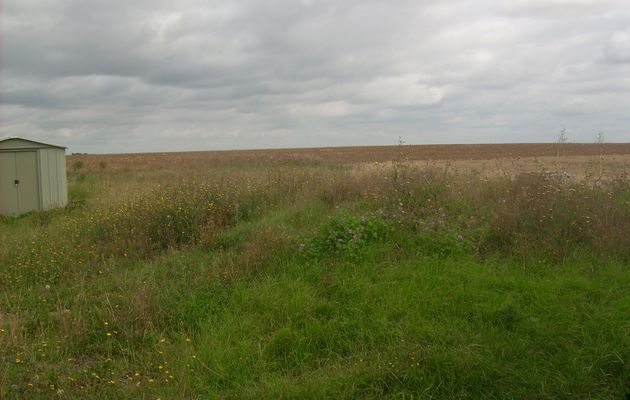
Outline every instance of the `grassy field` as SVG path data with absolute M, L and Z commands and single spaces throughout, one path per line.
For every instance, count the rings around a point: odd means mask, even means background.
M 65 209 L 0 219 L 0 398 L 15 399 L 367 398 L 620 399 L 630 391 L 630 172 L 627 145 L 605 148 L 586 146 L 540 148 L 516 147 L 493 149 L 461 146 L 457 157 L 428 156 L 413 146 L 375 149 L 303 150 L 68 157 L 70 205 Z

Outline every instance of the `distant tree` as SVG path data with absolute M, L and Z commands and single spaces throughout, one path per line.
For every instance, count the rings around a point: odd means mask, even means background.
M 566 135 L 567 130 L 566 128 L 562 128 L 557 138 L 557 140 L 559 144 L 563 144 L 568 142 L 568 138 L 567 133 Z
M 597 135 L 596 139 L 596 143 L 601 144 L 605 143 L 604 142 L 604 134 L 603 132 L 599 132 Z
M 559 135 L 557 137 L 557 157 L 558 163 L 560 162 L 561 148 L 564 144 L 568 142 L 568 138 L 566 133 L 567 129 L 563 127 L 560 131 Z
M 603 153 L 605 140 L 604 139 L 604 133 L 600 131 L 597 135 L 596 139 L 596 143 L 599 144 L 600 159 L 599 166 L 599 178 L 601 179 L 603 175 L 603 158 L 604 154 Z

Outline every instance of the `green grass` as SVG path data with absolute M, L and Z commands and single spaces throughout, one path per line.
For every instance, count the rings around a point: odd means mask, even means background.
M 569 200 L 596 221 L 565 232 L 552 222 L 534 229 L 535 213 L 520 207 L 515 215 L 497 207 L 505 197 L 494 194 L 515 184 L 492 181 L 494 192 L 480 182 L 458 183 L 445 176 L 403 185 L 372 178 L 370 187 L 341 171 L 320 181 L 311 173 L 297 170 L 284 177 L 277 170 L 255 185 L 257 197 L 233 182 L 210 192 L 215 205 L 205 212 L 208 193 L 183 184 L 180 192 L 158 191 L 102 210 L 94 194 L 107 178 L 99 175 L 85 188 L 88 201 L 80 207 L 0 221 L 0 387 L 0 398 L 17 399 L 79 398 L 83 399 L 188 398 L 374 398 L 619 399 L 630 390 L 630 270 L 623 237 L 605 244 L 593 236 L 604 223 L 599 217 L 617 216 L 608 223 L 620 230 L 628 212 L 626 189 L 580 188 L 585 199 L 598 198 L 600 212 L 587 201 Z M 177 227 L 193 224 L 197 239 L 167 241 L 165 246 L 149 246 L 138 238 L 124 239 L 143 223 L 155 231 L 171 227 L 164 217 L 182 206 Z M 581 192 L 565 191 L 551 198 L 522 190 L 507 200 L 536 211 Z M 560 232 L 570 251 L 553 252 L 551 247 L 525 248 L 522 243 L 537 244 Z M 553 210 L 550 215 L 562 222 L 578 211 L 572 206 Z M 107 227 L 107 243 L 87 221 Z M 242 207 L 238 214 L 230 204 L 236 202 Z M 196 197 L 185 197 L 193 189 Z
M 514 272 L 516 266 L 487 267 L 466 259 L 441 260 L 420 257 L 414 260 L 374 262 L 369 265 L 337 264 L 304 266 L 289 263 L 281 268 L 278 275 L 269 276 L 253 284 L 243 284 L 229 297 L 221 312 L 203 323 L 191 348 L 203 378 L 198 383 L 204 393 L 235 397 L 295 397 L 375 398 L 426 395 L 440 398 L 469 397 L 523 398 L 534 395 L 547 398 L 596 397 L 615 397 L 624 390 L 625 381 L 619 373 L 628 369 L 623 363 L 630 356 L 627 321 L 622 315 L 629 315 L 630 303 L 625 295 L 628 287 L 616 279 L 624 276 L 624 271 L 616 271 L 611 275 L 585 278 L 581 273 L 570 271 L 540 273 L 534 278 L 529 271 Z

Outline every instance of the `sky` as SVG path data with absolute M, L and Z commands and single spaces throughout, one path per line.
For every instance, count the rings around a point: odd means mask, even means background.
M 300 147 L 451 143 L 554 142 L 563 128 L 571 142 L 594 142 L 601 131 L 606 142 L 630 142 L 630 1 L 624 0 L 232 0 L 3 0 L 0 5 L 0 137 L 17 136 L 68 146 L 70 152 L 108 153 Z

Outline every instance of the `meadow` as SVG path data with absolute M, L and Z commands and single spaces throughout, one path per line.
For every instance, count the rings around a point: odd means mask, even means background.
M 203 399 L 210 398 L 469 399 L 622 399 L 630 390 L 630 145 L 548 145 L 445 147 L 422 148 L 404 145 L 381 148 L 79 156 L 68 157 L 70 203 L 67 208 L 12 218 L 0 217 L 0 399 Z

